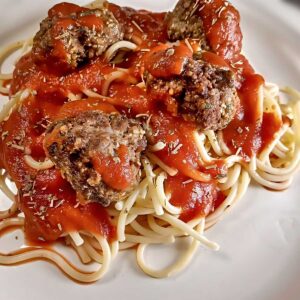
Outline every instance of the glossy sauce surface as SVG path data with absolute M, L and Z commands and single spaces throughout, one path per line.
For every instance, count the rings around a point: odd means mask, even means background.
M 188 177 L 180 175 L 175 175 L 177 176 L 167 178 L 165 188 L 166 188 L 166 192 L 171 194 L 170 203 L 175 206 L 182 208 L 180 219 L 186 222 L 190 221 L 196 218 L 207 216 L 211 212 L 213 211 L 215 202 L 218 198 L 218 194 L 221 194 L 217 189 L 215 184 L 209 183 L 201 183 L 201 182 L 192 180 Z
M 119 161 L 114 161 L 113 158 L 104 156 L 99 153 L 95 153 L 92 158 L 93 166 L 95 169 L 101 176 L 104 183 L 113 188 L 120 191 L 125 190 L 131 187 L 134 180 L 134 175 L 131 169 L 130 163 L 128 157 L 128 149 L 125 145 L 121 145 L 116 151 L 119 157 Z

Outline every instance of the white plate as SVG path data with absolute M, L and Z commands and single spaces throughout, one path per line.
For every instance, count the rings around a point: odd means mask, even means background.
M 285 299 L 294 300 L 299 299 L 300 262 L 299 258 L 300 244 L 300 211 L 299 192 L 300 176 L 298 176 L 289 190 L 281 193 L 269 192 L 260 187 L 251 187 L 245 198 L 218 224 L 207 233 L 208 237 L 218 242 L 222 249 L 217 253 L 200 249 L 188 270 L 172 278 L 159 280 L 150 278 L 141 273 L 136 264 L 133 251 L 121 254 L 113 264 L 112 268 L 103 281 L 88 286 L 78 285 L 66 278 L 54 267 L 42 261 L 15 267 L 0 267 L 1 299 L 13 300 L 18 299 L 91 299 L 165 299 L 170 297 L 174 300 L 191 299 L 220 300 L 234 299 L 245 300 L 274 300 Z M 241 1 L 234 1 L 241 12 L 245 51 L 255 68 L 264 74 L 266 79 L 281 84 L 288 84 L 300 89 L 300 29 L 298 24 L 300 17 L 300 11 L 278 0 L 268 1 Z M 1 0 L 0 19 L 0 46 L 20 38 L 24 38 L 36 31 L 38 27 L 38 23 L 46 13 L 47 9 L 57 1 Z M 155 1 L 151 0 L 122 0 L 116 2 L 125 5 L 160 10 L 169 9 L 176 2 L 172 0 Z M 168 256 L 156 249 L 152 257 L 164 259 Z M 87 1 L 76 1 L 81 4 Z

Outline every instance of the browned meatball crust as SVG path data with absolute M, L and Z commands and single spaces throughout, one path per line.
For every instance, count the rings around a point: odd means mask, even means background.
M 35 59 L 42 62 L 46 59 L 52 59 L 54 64 L 58 64 L 59 66 L 69 70 L 77 67 L 82 63 L 87 61 L 92 58 L 99 56 L 111 45 L 116 42 L 123 39 L 123 31 L 122 27 L 111 12 L 107 8 L 95 9 L 87 9 L 74 5 L 74 12 L 67 14 L 52 13 L 49 10 L 49 16 L 41 22 L 40 29 L 34 37 L 33 52 Z
M 186 38 L 200 39 L 201 43 L 201 49 L 209 49 L 206 39 L 203 27 L 203 23 L 201 19 L 198 15 L 194 14 L 197 8 L 199 10 L 199 6 L 196 1 L 192 0 L 179 0 L 175 7 L 173 11 L 168 14 L 167 21 L 167 27 L 169 39 L 172 41 L 182 40 Z
M 191 59 L 187 59 L 184 69 L 180 76 L 172 77 L 168 79 L 162 78 L 156 78 L 149 73 L 146 73 L 146 79 L 147 88 L 158 94 L 167 94 L 173 97 L 177 100 L 179 108 L 178 113 L 182 115 L 185 120 L 195 122 L 200 130 L 220 130 L 225 128 L 230 122 L 234 116 L 239 102 L 235 86 L 234 74 L 227 68 L 214 66 L 208 63 Z
M 138 121 L 119 114 L 108 114 L 98 111 L 90 111 L 81 113 L 75 117 L 66 118 L 51 125 L 48 129 L 44 144 L 46 152 L 49 157 L 61 171 L 63 175 L 77 192 L 79 197 L 87 201 L 94 201 L 99 202 L 104 206 L 109 205 L 111 201 L 117 201 L 125 197 L 140 181 L 141 153 L 146 147 L 145 133 L 141 125 Z M 133 175 L 132 181 L 130 187 L 125 190 L 121 190 L 113 188 L 104 182 L 102 175 L 95 170 L 93 158 L 95 153 L 103 158 L 118 164 L 124 163 L 120 159 L 118 150 L 122 146 L 126 146 L 127 150 L 126 160 L 130 165 L 130 170 Z

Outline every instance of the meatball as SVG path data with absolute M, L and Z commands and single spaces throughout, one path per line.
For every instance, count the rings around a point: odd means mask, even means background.
M 185 119 L 189 121 L 193 121 L 197 123 L 202 130 L 220 130 L 225 128 L 232 120 L 236 112 L 239 101 L 234 84 L 234 73 L 227 68 L 216 67 L 206 63 L 195 61 L 190 61 L 187 65 L 184 75 L 188 83 L 183 103 L 181 105 L 181 111 Z
M 200 130 L 220 130 L 225 128 L 234 117 L 239 102 L 235 86 L 234 73 L 225 67 L 217 67 L 203 61 L 197 61 L 190 58 L 189 57 L 180 76 L 174 76 L 170 78 L 157 78 L 149 73 L 145 73 L 147 89 L 159 96 L 167 95 L 175 98 L 178 104 L 178 113 L 182 115 L 185 120 L 195 122 Z
M 34 38 L 33 49 L 34 59 L 39 62 L 51 62 L 60 67 L 67 70 L 73 69 L 82 63 L 90 59 L 101 55 L 109 46 L 123 38 L 123 31 L 121 26 L 112 13 L 105 8 L 97 9 L 88 9 L 80 7 L 76 5 L 66 3 L 62 3 L 55 6 L 50 10 L 47 18 L 41 22 L 40 29 Z
M 201 49 L 209 49 L 206 39 L 203 27 L 203 23 L 200 17 L 196 14 L 194 14 L 196 9 L 200 7 L 196 4 L 194 0 L 179 0 L 175 8 L 172 12 L 168 14 L 167 23 L 167 27 L 169 39 L 172 41 L 182 40 L 186 38 L 200 39 L 201 43 Z
M 117 201 L 124 198 L 140 181 L 141 171 L 140 172 L 141 164 L 140 160 L 142 151 L 146 148 L 146 142 L 145 133 L 141 125 L 138 121 L 119 114 L 108 114 L 98 111 L 90 111 L 81 113 L 77 116 L 64 119 L 56 122 L 49 127 L 47 131 L 44 143 L 44 147 L 48 156 L 61 171 L 63 176 L 69 181 L 76 192 L 80 200 L 98 202 L 107 207 L 112 201 Z

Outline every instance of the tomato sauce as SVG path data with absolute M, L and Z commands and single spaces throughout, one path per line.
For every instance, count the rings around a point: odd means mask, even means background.
M 164 22 L 166 16 L 166 12 L 159 13 L 155 13 L 144 10 L 135 10 L 131 8 L 125 7 L 121 7 L 112 3 L 108 3 L 107 6 L 110 11 L 112 11 L 117 20 L 122 24 L 125 29 L 125 39 L 132 40 L 136 43 L 142 48 L 144 47 L 148 48 L 156 45 L 158 41 L 164 42 L 168 39 L 166 27 L 166 22 Z
M 109 92 L 110 99 L 104 101 L 108 101 L 112 104 L 120 110 L 118 111 L 124 112 L 128 115 L 133 117 L 140 114 L 147 114 L 154 110 L 155 104 L 151 96 L 143 89 L 137 86 L 130 86 L 126 84 L 122 83 L 112 83 L 110 87 Z
M 115 237 L 115 228 L 111 225 L 109 217 L 105 209 L 100 205 L 96 203 L 89 203 L 85 205 L 80 205 L 77 200 L 75 191 L 72 188 L 61 176 L 58 170 L 53 169 L 43 172 L 39 172 L 35 178 L 33 190 L 20 197 L 20 209 L 25 213 L 25 230 L 27 239 L 34 242 L 43 240 L 48 241 L 55 241 L 64 232 L 80 231 L 82 230 L 105 236 L 112 241 Z
M 193 53 L 185 44 L 181 44 L 178 46 L 169 48 L 171 46 L 164 44 L 153 48 L 149 53 L 144 56 L 145 69 L 149 72 L 155 77 L 162 78 L 169 78 L 175 76 L 179 76 L 182 72 L 187 59 L 192 57 Z
M 120 161 L 116 161 L 111 157 L 106 157 L 98 153 L 92 156 L 93 165 L 96 171 L 102 176 L 102 180 L 109 186 L 119 191 L 123 191 L 131 187 L 134 180 L 134 175 L 132 170 L 130 164 L 128 157 L 128 149 L 125 145 L 121 145 L 117 150 L 118 158 L 119 156 Z
M 3 80 L 2 85 L 3 87 L 8 89 L 9 90 L 11 82 L 11 79 L 7 79 L 9 80 Z M 3 91 L 4 92 L 0 92 L 0 95 L 7 96 L 10 94 L 8 93 L 7 93 Z
M 199 217 L 205 217 L 214 210 L 214 203 L 220 193 L 217 189 L 215 183 L 204 183 L 190 179 L 191 178 L 181 175 L 177 175 L 173 177 L 169 176 L 166 181 L 166 192 L 171 194 L 170 203 L 175 206 L 180 207 L 182 211 L 180 219 L 187 222 Z
M 57 113 L 53 117 L 54 120 L 59 120 L 75 116 L 82 112 L 86 111 L 90 111 L 99 110 L 103 112 L 110 113 L 114 113 L 118 112 L 116 108 L 112 105 L 110 103 L 106 103 L 104 98 L 87 98 L 89 99 L 73 101 L 64 103 L 59 109 Z M 48 109 L 44 112 L 47 113 Z
M 82 204 L 78 202 L 76 193 L 56 168 L 43 171 L 34 170 L 27 165 L 24 159 L 24 153 L 29 153 L 34 159 L 42 161 L 46 158 L 44 147 L 45 130 L 51 122 L 74 116 L 83 111 L 96 110 L 124 113 L 128 116 L 146 115 L 151 132 L 151 145 L 162 141 L 166 146 L 154 154 L 165 163 L 179 172 L 176 176 L 167 178 L 165 185 L 166 191 L 171 193 L 171 204 L 182 208 L 183 212 L 180 218 L 186 222 L 200 216 L 207 216 L 223 202 L 225 197 L 217 188 L 216 179 L 226 176 L 227 169 L 222 159 L 203 165 L 194 136 L 197 127 L 194 123 L 184 121 L 177 113 L 177 103 L 171 95 L 159 95 L 153 91 L 131 84 L 133 78 L 138 82 L 144 80 L 143 75 L 145 71 L 162 78 L 175 77 L 181 74 L 186 61 L 194 56 L 186 42 L 167 44 L 166 13 L 152 13 L 143 10 L 139 11 L 129 8 L 122 8 L 114 4 L 106 4 L 125 29 L 125 40 L 130 40 L 138 45 L 138 50 L 126 53 L 122 63 L 110 64 L 102 57 L 98 57 L 72 71 L 66 72 L 65 68 L 38 51 L 28 53 L 19 60 L 14 71 L 10 89 L 11 95 L 28 87 L 37 93 L 27 98 L 19 109 L 13 112 L 8 120 L 0 124 L 0 167 L 6 169 L 20 190 L 19 207 L 25 214 L 25 230 L 27 238 L 35 241 L 39 240 L 54 241 L 64 232 L 82 230 L 104 235 L 110 240 L 116 239 L 116 231 L 105 208 L 97 203 Z M 212 64 L 230 68 L 236 75 L 236 86 L 241 103 L 234 119 L 223 132 L 224 141 L 233 152 L 240 150 L 245 159 L 261 152 L 267 147 L 282 124 L 282 120 L 277 120 L 273 113 L 262 113 L 259 93 L 265 79 L 256 74 L 246 58 L 241 54 L 242 34 L 239 25 L 240 15 L 227 1 L 215 0 L 213 1 L 199 1 L 199 6 L 195 13 L 202 18 L 206 38 L 211 49 L 202 54 L 202 59 Z M 104 157 L 95 156 L 93 160 L 94 168 L 102 175 L 103 181 L 117 190 L 123 190 L 129 188 L 132 176 L 124 146 L 119 148 L 122 164 L 117 164 Z M 79 17 L 76 21 L 69 17 L 70 13 L 79 13 L 88 9 L 71 4 L 65 3 L 54 6 L 49 12 L 49 17 L 59 14 L 59 20 L 53 29 L 55 37 L 61 29 L 77 23 L 82 26 L 102 28 L 101 20 L 92 15 Z M 121 81 L 115 81 L 110 85 L 107 97 L 91 98 L 69 102 L 68 97 L 70 93 L 82 95 L 84 90 L 88 89 L 100 94 L 106 78 L 119 68 L 126 68 L 128 71 Z M 58 39 L 54 44 L 54 56 L 64 58 L 66 54 Z M 194 48 L 195 44 L 191 39 L 190 43 Z
M 202 6 L 198 9 L 197 13 L 201 18 L 203 22 L 205 34 L 211 48 L 216 54 L 229 60 L 233 58 L 236 54 L 240 54 L 242 47 L 242 35 L 240 27 L 240 16 L 237 10 L 230 4 L 226 1 L 222 0 L 216 0 L 212 1 L 208 1 Z
M 275 133 L 279 130 L 282 125 L 282 120 L 278 120 L 273 113 L 262 113 L 262 100 L 259 95 L 260 91 L 258 90 L 261 88 L 264 81 L 260 75 L 251 75 L 246 77 L 239 91 L 239 95 L 241 100 L 239 109 L 233 121 L 223 131 L 223 136 L 227 144 L 232 151 L 235 152 L 240 149 L 242 154 L 246 157 L 251 157 L 257 153 L 260 153 L 274 138 Z
M 161 113 L 157 115 L 152 115 L 151 120 L 151 126 L 153 133 L 153 143 L 162 142 L 167 145 L 165 148 L 155 153 L 161 160 L 169 166 L 174 168 L 184 175 L 199 181 L 204 180 L 203 176 L 199 170 L 200 163 L 199 159 L 200 155 L 193 135 L 196 129 L 195 124 L 185 121 L 178 117 L 174 117 L 170 115 Z
M 79 68 L 76 72 L 72 72 L 66 75 L 57 75 L 51 65 L 44 66 L 40 66 L 34 63 L 32 55 L 34 54 L 30 53 L 21 58 L 18 62 L 15 70 L 13 74 L 13 78 L 11 90 L 13 94 L 22 89 L 26 88 L 30 88 L 35 90 L 39 93 L 45 94 L 56 93 L 65 97 L 67 97 L 69 92 L 76 94 L 80 94 L 83 90 L 88 89 L 92 90 L 95 92 L 100 92 L 101 90 L 105 75 L 109 74 L 114 71 L 116 71 L 114 67 L 110 66 L 101 59 L 97 59 L 90 64 Z

